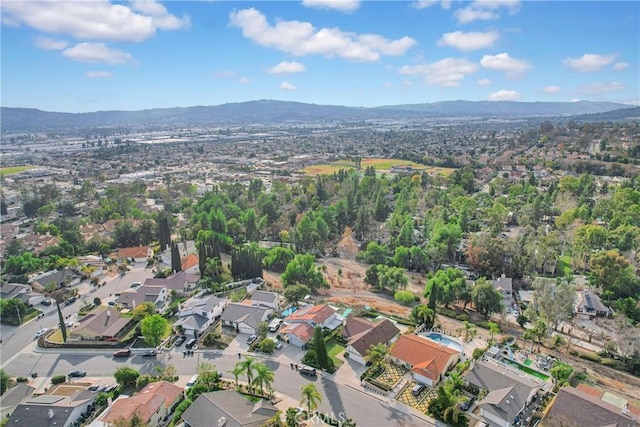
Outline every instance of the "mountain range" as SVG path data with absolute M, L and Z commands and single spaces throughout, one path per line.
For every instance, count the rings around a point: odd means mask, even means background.
M 147 109 L 136 111 L 103 111 L 80 113 L 51 112 L 28 108 L 0 107 L 1 133 L 41 132 L 112 127 L 120 127 L 136 129 L 158 127 L 162 128 L 175 127 L 224 126 L 238 124 L 264 124 L 367 120 L 378 119 L 400 120 L 405 119 L 467 118 L 506 119 L 541 117 L 576 116 L 634 108 L 625 104 L 586 101 L 572 102 L 523 102 L 501 101 L 448 101 L 418 104 L 391 105 L 376 107 L 351 107 L 332 105 L 322 105 L 276 100 L 258 100 L 238 103 L 229 103 L 221 105 Z

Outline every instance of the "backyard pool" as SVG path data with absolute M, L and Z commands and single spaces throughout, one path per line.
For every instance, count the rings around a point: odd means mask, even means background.
M 429 332 L 425 334 L 419 334 L 428 339 L 442 344 L 452 349 L 461 353 L 464 351 L 463 345 L 453 338 L 438 332 Z
M 282 317 L 286 317 L 291 315 L 291 314 L 297 310 L 297 307 L 293 307 L 291 306 L 282 311 Z

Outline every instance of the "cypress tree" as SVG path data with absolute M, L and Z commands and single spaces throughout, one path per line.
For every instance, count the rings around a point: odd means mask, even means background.
M 180 255 L 180 254 L 177 242 L 172 242 L 171 245 L 171 266 L 173 272 L 175 273 L 181 271 L 182 271 Z
M 59 304 L 56 302 L 57 309 L 59 320 L 61 332 L 64 344 L 65 342 L 66 344 L 67 337 L 66 326 Z

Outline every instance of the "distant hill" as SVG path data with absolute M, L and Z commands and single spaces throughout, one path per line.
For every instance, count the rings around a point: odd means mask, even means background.
M 49 112 L 36 109 L 1 107 L 0 114 L 3 133 L 48 131 L 110 127 L 138 128 L 188 126 L 222 126 L 231 124 L 342 121 L 377 119 L 429 118 L 448 117 L 524 118 L 528 117 L 577 115 L 607 112 L 627 107 L 623 104 L 584 101 L 569 103 L 535 102 L 529 103 L 525 102 L 451 101 L 431 103 L 384 106 L 372 108 L 309 104 L 296 102 L 269 100 L 260 100 L 238 103 L 231 103 L 214 106 L 197 106 L 182 108 L 162 108 L 134 111 L 103 111 L 84 113 Z
M 615 122 L 636 120 L 640 120 L 640 107 L 630 107 L 626 108 L 611 111 L 600 113 L 579 115 L 571 118 L 574 120 L 579 121 L 602 122 L 606 122 L 608 121 Z

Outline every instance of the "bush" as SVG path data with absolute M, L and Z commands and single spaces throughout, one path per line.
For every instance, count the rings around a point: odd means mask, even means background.
M 414 294 L 410 291 L 399 291 L 394 294 L 394 299 L 399 302 L 405 305 L 409 305 L 413 303 L 414 301 Z
M 598 363 L 601 363 L 602 358 L 600 356 L 593 354 L 583 353 L 578 355 L 578 357 L 582 359 Z
M 470 316 L 467 314 L 463 314 L 456 316 L 456 319 L 460 321 L 468 321 L 470 320 Z
M 600 362 L 603 365 L 612 367 L 616 367 L 617 365 L 617 361 L 611 358 L 602 358 Z
M 317 355 L 314 349 L 309 349 L 311 350 L 308 350 L 303 359 L 302 362 L 307 365 L 314 367 L 319 368 L 318 364 Z
M 28 382 L 28 378 L 24 377 L 17 377 L 16 380 L 16 382 L 21 383 Z
M 575 350 L 571 349 L 568 353 L 573 356 L 579 356 L 579 352 Z
M 53 376 L 51 379 L 51 383 L 55 385 L 56 384 L 60 384 L 65 382 L 66 380 L 66 376 L 64 375 L 56 375 L 58 376 Z
M 456 319 L 457 314 L 454 310 L 448 309 L 443 307 L 438 309 L 438 313 L 445 316 Z
M 490 323 L 485 321 L 481 321 L 474 324 L 477 324 L 475 325 L 484 329 L 490 330 L 489 324 Z
M 387 384 L 377 380 L 378 379 L 368 379 L 367 382 L 383 390 L 388 392 L 392 390 L 392 387 Z
M 485 349 L 481 348 L 477 348 L 475 349 L 474 350 L 472 356 L 475 360 L 479 359 L 484 355 L 485 351 Z

